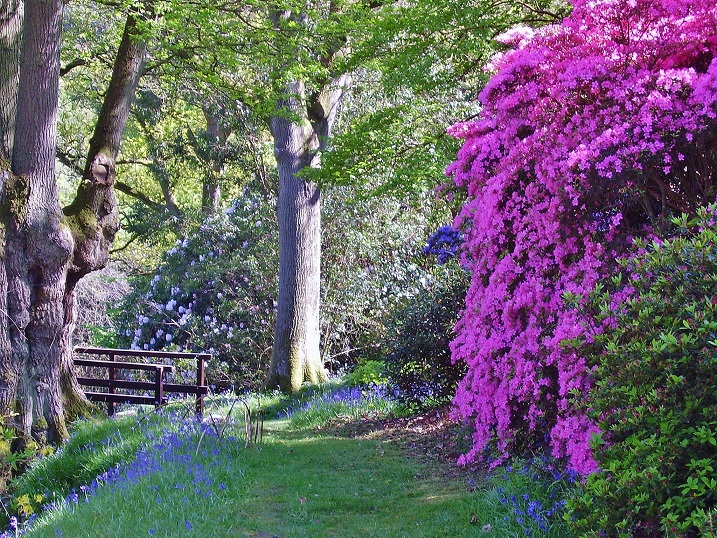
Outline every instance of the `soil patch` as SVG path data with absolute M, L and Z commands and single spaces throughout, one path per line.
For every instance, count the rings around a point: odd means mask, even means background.
M 410 458 L 419 460 L 432 475 L 460 480 L 464 478 L 470 488 L 487 474 L 486 465 L 477 464 L 458 466 L 456 462 L 459 456 L 470 448 L 471 444 L 469 429 L 449 417 L 449 407 L 445 406 L 422 414 L 408 417 L 381 419 L 368 417 L 358 421 L 338 421 L 321 430 L 341 437 L 379 440 L 396 445 Z

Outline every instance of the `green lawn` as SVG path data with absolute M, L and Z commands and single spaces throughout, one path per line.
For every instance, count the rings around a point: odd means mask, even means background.
M 297 428 L 289 418 L 267 420 L 262 444 L 245 446 L 241 421 L 218 437 L 209 430 L 202 435 L 196 422 L 154 416 L 151 420 L 119 422 L 123 429 L 107 437 L 113 422 L 86 423 L 74 435 L 83 442 L 71 444 L 27 474 L 23 493 L 42 493 L 50 500 L 46 484 L 55 484 L 56 506 L 42 510 L 24 536 L 77 538 L 162 536 L 167 537 L 238 537 L 279 538 L 364 537 L 397 538 L 499 536 L 569 536 L 557 510 L 547 511 L 555 484 L 540 483 L 523 472 L 469 486 L 469 477 L 445 477 L 388 440 L 344 438 L 314 427 Z M 132 459 L 106 466 L 115 469 L 87 488 L 74 487 L 75 493 L 60 501 L 68 492 L 68 471 L 76 461 L 86 473 L 88 455 L 104 453 L 100 448 L 135 439 L 139 430 L 146 438 Z M 545 515 L 536 519 L 536 501 L 540 498 Z M 61 470 L 64 482 L 60 483 L 53 477 Z M 98 432 L 98 439 L 91 440 L 91 432 Z M 528 517 L 531 502 L 534 519 Z

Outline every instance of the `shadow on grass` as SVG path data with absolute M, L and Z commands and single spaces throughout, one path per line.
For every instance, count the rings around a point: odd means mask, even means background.
M 247 495 L 238 509 L 252 525 L 244 530 L 251 536 L 251 532 L 271 532 L 280 537 L 316 537 L 349 536 L 402 537 L 475 536 L 479 522 L 474 513 L 472 496 L 464 484 L 431 478 L 417 478 L 431 475 L 395 447 L 380 441 L 347 439 L 327 436 L 309 436 L 305 432 L 287 431 L 282 423 L 272 423 L 268 429 L 267 443 L 260 451 L 247 454 Z

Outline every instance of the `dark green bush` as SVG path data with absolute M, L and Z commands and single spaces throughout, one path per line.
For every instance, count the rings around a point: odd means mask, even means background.
M 395 390 L 395 395 L 399 401 L 410 408 L 418 410 L 438 406 L 451 400 L 458 382 L 465 375 L 465 364 L 452 364 L 449 344 L 453 337 L 453 329 L 463 308 L 469 275 L 455 262 L 451 262 L 440 268 L 440 277 L 402 309 L 398 310 L 392 322 L 392 332 L 389 342 L 386 360 L 386 373 L 389 378 L 389 386 Z
M 598 289 L 592 299 L 595 317 L 605 330 L 587 349 L 595 369 L 595 384 L 586 400 L 586 408 L 603 433 L 595 442 L 595 455 L 602 470 L 586 478 L 581 495 L 570 501 L 575 528 L 584 535 L 631 536 L 711 536 L 717 500 L 717 253 L 717 230 L 714 207 L 700 212 L 698 218 L 688 222 L 686 218 L 673 221 L 678 227 L 675 239 L 650 245 L 638 245 L 639 254 L 625 263 L 625 278 L 612 280 L 612 290 Z

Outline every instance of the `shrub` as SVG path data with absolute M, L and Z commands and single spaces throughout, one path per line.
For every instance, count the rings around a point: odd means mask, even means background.
M 346 380 L 347 384 L 353 387 L 385 385 L 388 380 L 385 373 L 385 365 L 383 361 L 373 360 L 359 360 L 353 371 L 347 375 Z
M 350 369 L 360 359 L 382 360 L 385 355 L 387 321 L 395 310 L 402 307 L 422 290 L 431 277 L 430 269 L 436 263 L 420 254 L 421 240 L 433 226 L 429 220 L 436 211 L 434 201 L 427 197 L 419 199 L 416 207 L 407 206 L 406 199 L 379 198 L 357 199 L 350 189 L 334 188 L 326 192 L 322 200 L 323 221 L 321 331 L 324 360 L 331 370 Z
M 456 186 L 467 189 L 467 199 L 455 224 L 465 233 L 464 260 L 473 275 L 465 312 L 458 324 L 453 345 L 454 359 L 464 361 L 470 370 L 457 389 L 455 404 L 462 417 L 474 423 L 473 448 L 462 459 L 468 461 L 481 456 L 485 446 L 497 437 L 499 450 L 506 456 L 529 435 L 541 440 L 547 431 L 555 457 L 568 457 L 573 468 L 586 475 L 596 469 L 589 445 L 595 426 L 576 406 L 570 392 L 589 390 L 589 373 L 580 350 L 561 347 L 561 341 L 583 335 L 585 323 L 562 299 L 567 292 L 587 296 L 597 283 L 615 271 L 614 260 L 630 250 L 629 236 L 643 236 L 673 211 L 690 212 L 714 200 L 717 160 L 715 141 L 717 110 L 717 11 L 712 0 L 572 0 L 573 12 L 560 24 L 536 29 L 519 27 L 496 38 L 511 49 L 493 59 L 489 67 L 495 73 L 480 95 L 481 111 L 476 120 L 454 126 L 450 132 L 465 141 L 449 171 Z
M 119 312 L 122 344 L 141 349 L 192 351 L 209 351 L 213 357 L 207 372 L 209 382 L 218 392 L 234 384 L 236 389 L 255 388 L 261 383 L 270 356 L 274 325 L 277 272 L 278 268 L 277 235 L 272 199 L 259 196 L 247 196 L 224 213 L 211 216 L 195 231 L 166 252 L 159 268 L 150 275 L 135 278 L 133 292 L 127 296 Z
M 397 312 L 392 322 L 392 336 L 389 340 L 386 362 L 386 374 L 398 400 L 409 408 L 422 409 L 433 407 L 449 401 L 453 396 L 458 382 L 465 373 L 465 365 L 452 363 L 449 344 L 453 336 L 453 328 L 463 307 L 468 279 L 467 273 L 453 261 L 441 269 L 442 278 L 437 278 L 433 285 L 418 295 L 405 307 Z
M 583 532 L 603 530 L 610 536 L 704 536 L 717 503 L 717 303 L 714 295 L 717 278 L 717 226 L 715 220 L 717 206 L 713 206 L 688 223 L 686 216 L 674 222 L 680 225 L 676 239 L 639 246 L 643 250 L 625 263 L 625 272 L 631 276 L 626 283 L 615 277 L 612 291 L 599 287 L 592 300 L 596 319 L 605 328 L 590 348 L 589 360 L 594 368 L 595 383 L 585 402 L 585 407 L 604 433 L 594 441 L 595 455 L 601 470 L 586 479 L 583 494 L 571 502 L 577 529 Z

